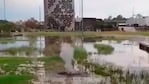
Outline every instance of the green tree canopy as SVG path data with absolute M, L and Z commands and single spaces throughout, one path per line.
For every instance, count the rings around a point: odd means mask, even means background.
M 10 31 L 15 30 L 15 24 L 11 22 L 5 21 L 0 21 L 0 32 L 12 32 Z

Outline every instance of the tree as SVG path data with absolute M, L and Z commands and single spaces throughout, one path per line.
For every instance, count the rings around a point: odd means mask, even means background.
M 119 15 L 117 16 L 114 18 L 113 17 L 113 21 L 122 21 L 127 19 L 121 15 Z
M 111 20 L 112 20 L 112 16 L 110 16 L 106 19 Z
M 15 24 L 7 21 L 3 21 L 1 22 L 0 23 L 0 30 L 1 34 L 2 32 L 6 33 L 10 33 L 10 32 L 15 30 Z
M 123 16 L 122 15 L 119 15 L 115 18 L 119 20 L 123 19 Z
M 137 13 L 136 18 L 142 18 L 144 16 L 140 14 L 138 14 Z
M 36 29 L 40 26 L 39 25 L 38 21 L 33 18 L 29 19 L 25 22 L 25 25 L 27 28 Z

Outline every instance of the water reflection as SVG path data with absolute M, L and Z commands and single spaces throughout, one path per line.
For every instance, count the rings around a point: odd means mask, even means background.
M 86 49 L 88 53 L 91 52 L 92 52 L 92 53 L 89 58 L 90 59 L 94 62 L 96 63 L 103 62 L 111 63 L 115 65 L 121 66 L 125 68 L 133 68 L 131 67 L 138 68 L 148 68 L 149 70 L 149 54 L 146 52 L 139 49 L 139 47 L 138 42 L 134 42 L 127 40 L 120 42 L 122 43 L 117 43 L 114 41 L 102 40 L 104 41 L 99 42 L 87 43 L 87 42 L 83 44 L 85 49 Z M 98 52 L 97 51 L 94 47 L 94 44 L 105 44 L 110 45 L 114 48 L 114 52 L 112 54 L 108 55 L 104 55 L 94 54 Z
M 60 48 L 61 42 L 59 37 L 45 37 L 45 47 L 43 51 L 44 55 L 47 56 L 52 56 L 57 55 L 58 56 L 60 52 Z
M 40 55 L 40 53 L 41 51 L 44 56 L 48 56 L 59 55 L 60 51 L 60 44 L 61 46 L 60 38 L 54 37 L 21 37 L 23 38 L 19 37 L 16 37 L 15 40 L 17 40 L 13 43 L 4 44 L 0 44 L 0 51 L 3 51 L 8 50 L 12 48 L 20 48 L 21 50 L 21 47 L 28 47 L 33 48 L 33 49 L 32 53 L 36 53 L 36 55 Z M 5 55 L 6 54 L 5 52 L 1 52 L 1 54 Z M 34 50 L 35 47 L 37 50 Z M 18 52 L 19 54 L 19 51 L 15 51 Z
M 84 47 L 89 54 L 88 59 L 90 62 L 102 64 L 100 63 L 107 63 L 123 67 L 124 69 L 128 68 L 134 70 L 144 69 L 149 69 L 149 54 L 146 52 L 139 49 L 139 42 L 141 42 L 141 41 L 137 39 L 119 41 L 113 40 L 100 40 L 100 38 L 97 39 L 99 40 L 93 39 L 89 40 L 87 39 L 83 42 L 81 38 L 76 38 L 73 41 L 71 37 L 55 37 L 43 36 L 41 37 L 16 37 L 15 39 L 16 41 L 12 43 L 5 44 L 1 44 L 0 42 L 0 55 L 3 56 L 9 56 L 7 55 L 6 55 L 5 50 L 7 50 L 11 48 L 18 48 L 27 47 L 32 49 L 31 52 L 32 52 L 30 56 L 36 56 L 40 55 L 40 53 L 44 56 L 60 56 L 65 62 L 65 67 L 66 71 L 70 72 L 74 72 L 75 70 L 74 66 L 72 65 L 73 53 L 74 49 L 73 48 L 74 44 L 75 46 Z M 87 77 L 75 77 L 59 76 L 61 77 L 52 74 L 52 75 L 48 73 L 47 79 L 47 81 L 51 84 L 100 84 L 103 80 L 105 83 L 106 84 L 111 84 L 108 79 L 105 79 L 101 77 L 96 77 L 95 75 L 93 76 L 92 74 Z M 114 48 L 114 52 L 112 54 L 108 55 L 102 55 L 98 54 L 97 50 L 98 49 L 94 48 L 94 44 L 105 44 L 110 45 Z M 24 56 L 18 49 L 17 51 L 19 54 L 20 52 L 19 56 Z M 29 56 L 27 53 L 26 56 Z
M 125 40 L 120 42 L 115 40 L 100 40 L 100 42 L 98 37 L 98 41 L 92 42 L 81 42 L 83 41 L 79 38 L 77 38 L 74 40 L 73 41 L 71 37 L 60 37 L 62 38 L 55 36 L 51 37 L 45 36 L 47 37 L 41 36 L 43 37 L 16 37 L 15 40 L 17 40 L 13 43 L 3 44 L 0 43 L 0 54 L 4 56 L 7 54 L 3 51 L 10 49 L 11 48 L 16 48 L 20 49 L 23 47 L 29 47 L 29 49 L 32 49 L 32 54 L 30 55 L 39 55 L 42 51 L 42 55 L 45 56 L 61 56 L 64 60 L 68 62 L 68 63 L 65 64 L 71 64 L 70 58 L 71 60 L 73 57 L 73 48 L 72 44 L 73 42 L 76 46 L 80 46 L 81 47 L 83 43 L 83 46 L 90 55 L 89 57 L 92 61 L 97 62 L 102 61 L 111 63 L 115 64 L 119 66 L 128 67 L 149 67 L 149 54 L 139 49 L 139 43 L 141 38 L 136 39 L 136 38 L 129 40 Z M 97 49 L 94 48 L 94 44 L 103 44 L 112 45 L 110 46 L 114 47 L 114 51 L 112 54 L 108 55 L 98 55 L 97 53 Z M 68 65 L 66 66 L 71 66 L 69 65 Z M 94 40 L 96 40 L 95 38 Z M 27 54 L 26 56 L 28 56 Z M 18 51 L 19 53 L 19 50 Z

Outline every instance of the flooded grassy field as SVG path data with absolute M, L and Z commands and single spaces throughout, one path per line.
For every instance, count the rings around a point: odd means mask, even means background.
M 16 36 L 18 37 L 6 38 L 0 38 L 0 84 L 23 84 L 22 81 L 26 84 L 149 84 L 149 53 L 144 51 L 139 48 L 139 43 L 143 41 L 144 42 L 149 42 L 149 37 L 135 37 L 127 39 L 122 39 L 117 37 L 111 36 L 105 36 L 107 37 L 101 36 L 92 37 L 68 36 Z

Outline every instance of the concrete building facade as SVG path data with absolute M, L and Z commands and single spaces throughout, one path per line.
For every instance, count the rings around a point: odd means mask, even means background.
M 58 30 L 67 31 L 73 31 L 75 27 L 75 17 L 74 4 L 74 0 L 44 0 L 44 4 L 45 18 L 45 27 L 48 29 Z

